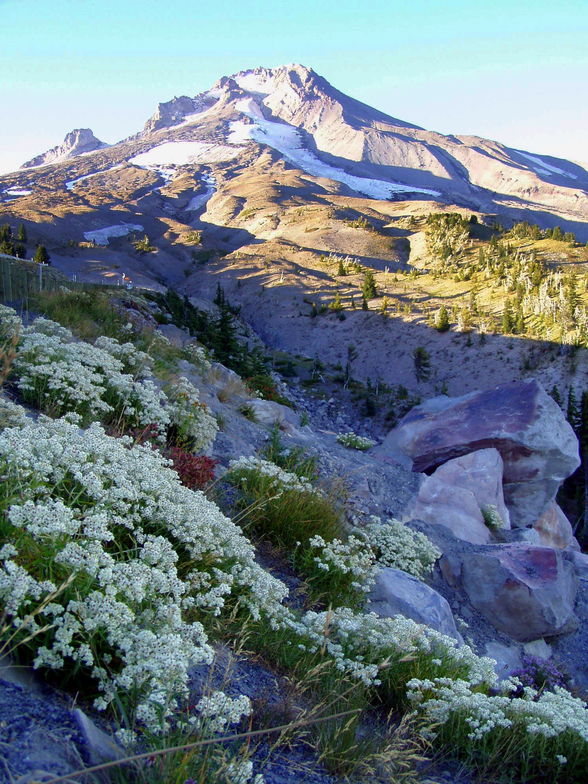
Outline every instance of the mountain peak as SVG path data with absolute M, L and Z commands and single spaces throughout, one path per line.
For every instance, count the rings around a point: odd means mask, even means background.
M 19 168 L 23 169 L 40 166 L 58 162 L 64 160 L 75 157 L 79 155 L 103 148 L 109 145 L 99 140 L 89 128 L 78 128 L 71 131 L 66 135 L 62 144 L 58 145 L 26 162 Z

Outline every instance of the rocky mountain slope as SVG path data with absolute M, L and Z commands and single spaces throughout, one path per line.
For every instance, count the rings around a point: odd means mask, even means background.
M 95 137 L 91 129 L 75 129 L 67 134 L 62 144 L 52 148 L 46 152 L 35 157 L 22 165 L 21 169 L 33 168 L 63 161 L 77 156 L 86 154 L 108 146 Z
M 256 728 L 323 716 L 321 675 L 332 656 L 337 666 L 327 689 L 342 697 L 329 707 L 361 709 L 361 719 L 345 732 L 335 723 L 337 739 L 291 730 L 285 743 L 250 745 L 237 780 L 221 758 L 207 759 L 218 780 L 278 784 L 337 784 L 341 771 L 354 771 L 354 781 L 388 781 L 394 772 L 413 784 L 500 780 L 495 751 L 487 758 L 488 744 L 500 743 L 500 736 L 482 722 L 481 739 L 450 728 L 446 761 L 426 765 L 414 757 L 418 732 L 409 743 L 382 705 L 404 705 L 397 688 L 409 688 L 425 720 L 438 723 L 437 700 L 476 723 L 490 711 L 522 735 L 520 750 L 500 759 L 518 783 L 535 781 L 569 757 L 562 781 L 579 784 L 586 747 L 586 708 L 577 698 L 556 689 L 563 682 L 577 695 L 586 694 L 587 563 L 553 497 L 560 483 L 578 464 L 577 442 L 560 409 L 535 381 L 505 386 L 455 399 L 440 397 L 414 409 L 379 445 L 346 432 L 360 424 L 272 375 L 273 392 L 283 403 L 260 398 L 234 371 L 209 359 L 189 331 L 194 317 L 209 342 L 227 335 L 225 304 L 203 317 L 174 296 L 87 288 L 40 296 L 35 307 L 92 337 L 86 342 L 46 317 L 22 324 L 14 311 L 0 307 L 0 332 L 6 340 L 19 328 L 15 362 L 0 398 L 0 453 L 6 465 L 7 497 L 0 510 L 9 539 L 0 541 L 5 575 L 19 575 L 17 564 L 39 580 L 51 564 L 70 563 L 83 573 L 74 603 L 64 596 L 69 644 L 50 642 L 49 668 L 60 668 L 62 657 L 73 657 L 83 667 L 109 650 L 110 669 L 96 672 L 107 698 L 115 684 L 123 701 L 134 678 L 142 701 L 135 729 L 178 719 L 179 703 L 166 701 L 165 719 L 153 708 L 187 681 L 191 712 L 200 711 L 214 688 L 212 709 L 234 725 L 242 716 L 226 699 L 237 700 Z M 94 713 L 83 686 L 77 709 L 5 663 L 0 675 L 0 732 L 9 772 L 31 783 L 122 755 L 111 726 Z M 174 757 L 170 769 L 139 766 L 125 781 L 184 782 L 188 773 Z M 507 698 L 496 678 L 519 671 L 527 686 L 547 684 L 546 695 L 531 690 Z M 104 642 L 86 647 L 78 633 L 86 617 L 90 636 L 98 624 L 113 624 Z M 251 631 L 231 618 L 233 594 L 242 596 L 253 616 Z M 557 729 L 541 741 L 542 758 L 534 753 L 532 725 Z M 177 638 L 184 641 L 161 670 L 156 653 Z M 234 321 L 239 346 L 260 347 L 247 327 Z M 11 618 L 18 581 L 1 582 Z M 357 694 L 357 684 L 370 683 L 371 662 L 383 667 L 373 688 Z M 337 538 L 323 527 L 335 508 L 341 528 Z M 38 408 L 52 414 L 77 412 L 77 420 L 38 418 Z M 382 753 L 365 748 L 354 762 L 353 749 L 368 736 Z M 470 754 L 469 773 L 458 769 L 452 759 Z M 35 542 L 51 542 L 51 555 L 36 556 Z M 138 658 L 146 623 L 151 647 Z M 57 363 L 61 369 L 49 387 L 43 381 Z M 248 354 L 234 350 L 231 363 L 246 361 Z M 103 589 L 116 603 L 96 601 Z M 172 459 L 176 475 L 163 460 L 159 450 Z M 185 589 L 196 601 L 178 602 Z M 199 632 L 195 643 L 188 645 L 187 632 Z M 202 480 L 209 497 L 194 490 Z M 189 627 L 195 613 L 204 626 Z M 209 485 L 212 466 L 218 482 Z M 123 429 L 134 438 L 119 439 Z

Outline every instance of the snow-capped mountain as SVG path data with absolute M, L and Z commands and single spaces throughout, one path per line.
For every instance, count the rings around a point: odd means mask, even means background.
M 437 210 L 447 204 L 497 216 L 506 220 L 529 220 L 545 227 L 558 225 L 588 240 L 588 171 L 577 163 L 512 148 L 475 136 L 446 136 L 384 114 L 342 93 L 311 69 L 298 64 L 271 68 L 257 68 L 222 77 L 212 88 L 193 97 L 183 96 L 161 103 L 140 132 L 110 147 L 99 141 L 89 129 L 78 129 L 67 136 L 63 144 L 27 162 L 21 170 L 0 178 L 0 200 L 14 211 L 22 198 L 49 214 L 64 191 L 80 204 L 93 191 L 100 194 L 100 204 L 120 204 L 129 209 L 137 199 L 141 210 L 175 209 L 171 203 L 162 204 L 162 190 L 180 182 L 189 202 L 203 208 L 202 192 L 228 193 L 243 176 L 267 176 L 269 163 L 283 167 L 270 178 L 274 184 L 295 175 L 301 202 L 325 194 L 382 201 L 436 202 Z M 49 207 L 44 200 L 50 191 L 55 195 Z
M 21 168 L 30 168 L 58 162 L 100 149 L 109 146 L 97 138 L 89 128 L 83 129 L 74 129 L 66 135 L 62 144 L 58 145 L 28 161 L 23 164 Z

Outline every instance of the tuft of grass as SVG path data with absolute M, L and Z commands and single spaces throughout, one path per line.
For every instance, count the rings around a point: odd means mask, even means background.
M 272 426 L 267 443 L 260 453 L 261 457 L 274 463 L 283 469 L 296 474 L 299 478 L 303 478 L 314 482 L 318 477 L 318 457 L 315 455 L 308 455 L 302 447 L 297 447 L 287 448 L 283 443 L 280 429 L 277 423 Z
M 97 288 L 90 291 L 67 291 L 45 292 L 38 294 L 35 299 L 34 306 L 46 317 L 70 329 L 81 339 L 91 341 L 102 335 L 119 339 L 125 337 L 124 326 L 126 321 L 113 305 L 111 294 Z

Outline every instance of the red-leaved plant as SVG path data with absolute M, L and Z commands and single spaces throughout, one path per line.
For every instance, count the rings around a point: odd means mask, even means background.
M 194 455 L 178 446 L 172 447 L 168 450 L 168 455 L 173 462 L 173 468 L 178 474 L 182 483 L 187 487 L 193 490 L 203 490 L 214 478 L 214 470 L 219 461 L 207 456 L 199 455 Z

